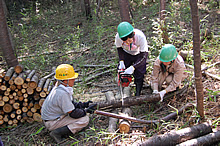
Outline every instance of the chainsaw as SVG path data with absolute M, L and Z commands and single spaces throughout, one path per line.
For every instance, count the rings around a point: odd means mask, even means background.
M 118 71 L 118 86 L 122 85 L 120 86 L 124 87 L 128 87 L 132 80 L 132 76 L 129 74 L 124 74 L 124 69 L 122 69 Z
M 122 107 L 124 104 L 124 99 L 123 101 L 124 96 L 122 87 L 128 87 L 132 80 L 132 75 L 128 74 L 124 74 L 124 69 L 122 69 L 118 71 L 118 84 L 120 92 L 122 99 Z

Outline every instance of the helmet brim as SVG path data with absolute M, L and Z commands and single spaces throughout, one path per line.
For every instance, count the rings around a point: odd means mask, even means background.
M 78 73 L 75 73 L 73 77 L 67 79 L 63 78 L 65 79 L 56 78 L 56 75 L 53 77 L 58 80 L 63 80 L 74 79 L 78 77 Z

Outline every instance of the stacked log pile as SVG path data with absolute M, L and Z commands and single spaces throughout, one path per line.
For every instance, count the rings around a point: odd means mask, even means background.
M 49 78 L 53 75 L 53 73 L 45 77 L 41 78 L 40 79 L 40 74 L 35 71 L 37 70 L 28 70 L 24 71 L 24 69 L 22 65 L 18 65 L 10 68 L 5 72 L 0 73 L 0 126 L 4 127 L 7 126 L 17 126 L 19 122 L 27 122 L 31 123 L 35 121 L 41 121 L 41 107 L 47 95 L 48 95 L 54 84 L 52 83 L 55 81 Z

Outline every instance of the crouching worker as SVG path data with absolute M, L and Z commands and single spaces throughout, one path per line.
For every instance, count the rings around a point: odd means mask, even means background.
M 55 79 L 57 80 L 56 84 L 55 86 L 47 97 L 43 104 L 41 111 L 41 118 L 42 118 L 46 128 L 50 131 L 50 136 L 54 138 L 57 143 L 61 142 L 64 138 L 64 137 L 73 133 L 73 134 L 79 131 L 83 128 L 87 126 L 89 122 L 89 117 L 85 114 L 88 113 L 92 114 L 96 105 L 97 104 L 89 105 L 93 101 L 83 102 L 73 102 L 73 97 L 72 99 L 73 91 L 73 87 L 75 79 L 76 78 L 78 77 L 78 73 L 75 73 L 74 69 L 71 65 L 67 64 L 60 64 L 56 69 Z
M 180 86 L 182 81 L 187 77 L 187 73 L 185 72 L 186 68 L 184 64 L 184 62 L 183 58 L 179 55 L 178 54 L 174 45 L 170 44 L 165 44 L 162 48 L 159 56 L 156 60 L 153 66 L 153 71 L 151 77 L 151 87 L 153 91 L 155 94 L 159 93 L 161 98 L 161 101 L 163 101 L 163 98 L 166 93 L 176 90 L 176 88 Z M 166 89 L 162 90 L 162 86 L 164 82 L 167 84 L 167 85 Z

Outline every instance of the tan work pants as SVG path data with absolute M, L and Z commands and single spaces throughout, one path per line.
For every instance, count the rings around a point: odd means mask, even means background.
M 174 74 L 168 74 L 168 73 L 167 71 L 164 75 L 161 71 L 159 74 L 158 90 L 161 91 L 163 83 L 164 83 L 165 81 L 168 86 L 173 79 Z
M 170 75 L 167 71 L 165 74 L 161 72 L 160 71 L 158 78 L 158 87 L 154 87 L 156 86 L 151 83 L 151 86 L 152 90 L 156 90 L 161 91 L 163 83 L 166 82 L 167 85 L 169 85 L 173 79 L 174 74 L 171 73 Z
M 46 128 L 50 131 L 54 130 L 58 128 L 63 127 L 67 125 L 67 126 L 69 129 L 73 134 L 79 131 L 83 128 L 87 126 L 89 122 L 89 118 L 90 117 L 86 116 L 76 119 L 72 118 L 66 115 L 62 116 L 58 119 L 56 120 L 44 122 Z

